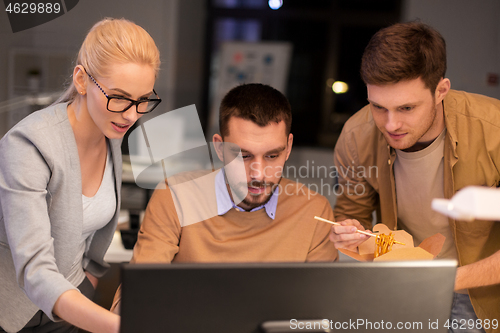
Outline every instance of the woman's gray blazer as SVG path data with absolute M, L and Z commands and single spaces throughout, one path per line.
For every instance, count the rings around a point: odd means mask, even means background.
M 67 104 L 58 104 L 34 113 L 24 119 L 8 132 L 0 141 L 0 327 L 9 332 L 15 332 L 21 329 L 31 318 L 40 309 L 53 319 L 52 309 L 57 299 L 65 291 L 76 288 L 65 279 L 77 255 L 78 245 L 81 241 L 83 217 L 81 175 L 79 157 L 75 139 L 67 114 Z M 122 140 L 110 140 L 116 184 L 117 208 L 114 217 L 107 225 L 95 233 L 90 247 L 83 260 L 85 270 L 98 277 L 105 273 L 109 265 L 102 260 L 111 242 L 119 215 L 122 163 L 120 147 Z

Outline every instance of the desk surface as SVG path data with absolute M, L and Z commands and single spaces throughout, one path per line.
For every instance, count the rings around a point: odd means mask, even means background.
M 131 259 L 133 254 L 133 250 L 129 250 L 125 249 L 122 243 L 120 231 L 115 231 L 112 242 L 109 248 L 104 257 L 104 261 L 111 263 L 116 263 L 129 262 Z
M 128 262 L 132 259 L 133 250 L 127 250 L 123 245 L 119 229 L 128 227 L 129 219 L 129 210 L 121 210 L 118 221 L 118 225 L 117 229 L 114 234 L 112 241 L 104 257 L 104 260 L 109 263 L 117 263 Z M 142 221 L 142 213 L 140 219 Z

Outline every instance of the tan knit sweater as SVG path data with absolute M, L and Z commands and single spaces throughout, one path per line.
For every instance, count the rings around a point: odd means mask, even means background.
M 204 221 L 181 227 L 175 210 L 170 191 L 166 189 L 157 189 L 151 198 L 146 211 L 131 263 L 154 263 L 187 262 L 193 263 L 222 262 L 298 262 L 321 261 L 330 262 L 337 259 L 337 251 L 329 240 L 330 225 L 316 220 L 313 216 L 319 216 L 333 221 L 333 213 L 330 205 L 326 198 L 308 189 L 305 185 L 283 178 L 280 183 L 280 189 L 275 219 L 271 219 L 263 209 L 253 212 L 238 211 L 234 208 L 223 215 L 210 218 Z M 120 291 L 118 289 L 113 308 L 118 304 Z M 215 187 L 212 194 L 215 198 Z

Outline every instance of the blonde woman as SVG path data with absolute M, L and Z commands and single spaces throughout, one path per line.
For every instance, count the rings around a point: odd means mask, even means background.
M 0 332 L 73 332 L 81 328 L 93 332 L 119 332 L 119 317 L 91 301 L 98 277 L 104 274 L 108 266 L 103 260 L 116 226 L 120 203 L 121 169 L 121 140 L 128 129 L 145 113 L 151 112 L 161 101 L 153 88 L 159 68 L 159 52 L 150 35 L 142 28 L 127 20 L 105 19 L 96 24 L 87 35 L 79 52 L 71 86 L 58 103 L 28 116 L 7 133 L 0 142 Z

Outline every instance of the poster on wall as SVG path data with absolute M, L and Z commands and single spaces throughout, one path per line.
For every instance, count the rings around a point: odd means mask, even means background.
M 226 93 L 234 87 L 244 83 L 260 83 L 270 85 L 285 94 L 292 51 L 292 44 L 287 42 L 264 42 L 256 43 L 234 42 L 227 42 L 222 44 L 218 69 L 216 70 L 215 89 L 211 103 L 209 129 L 208 137 L 211 138 L 212 135 L 218 131 L 218 118 L 220 102 Z

